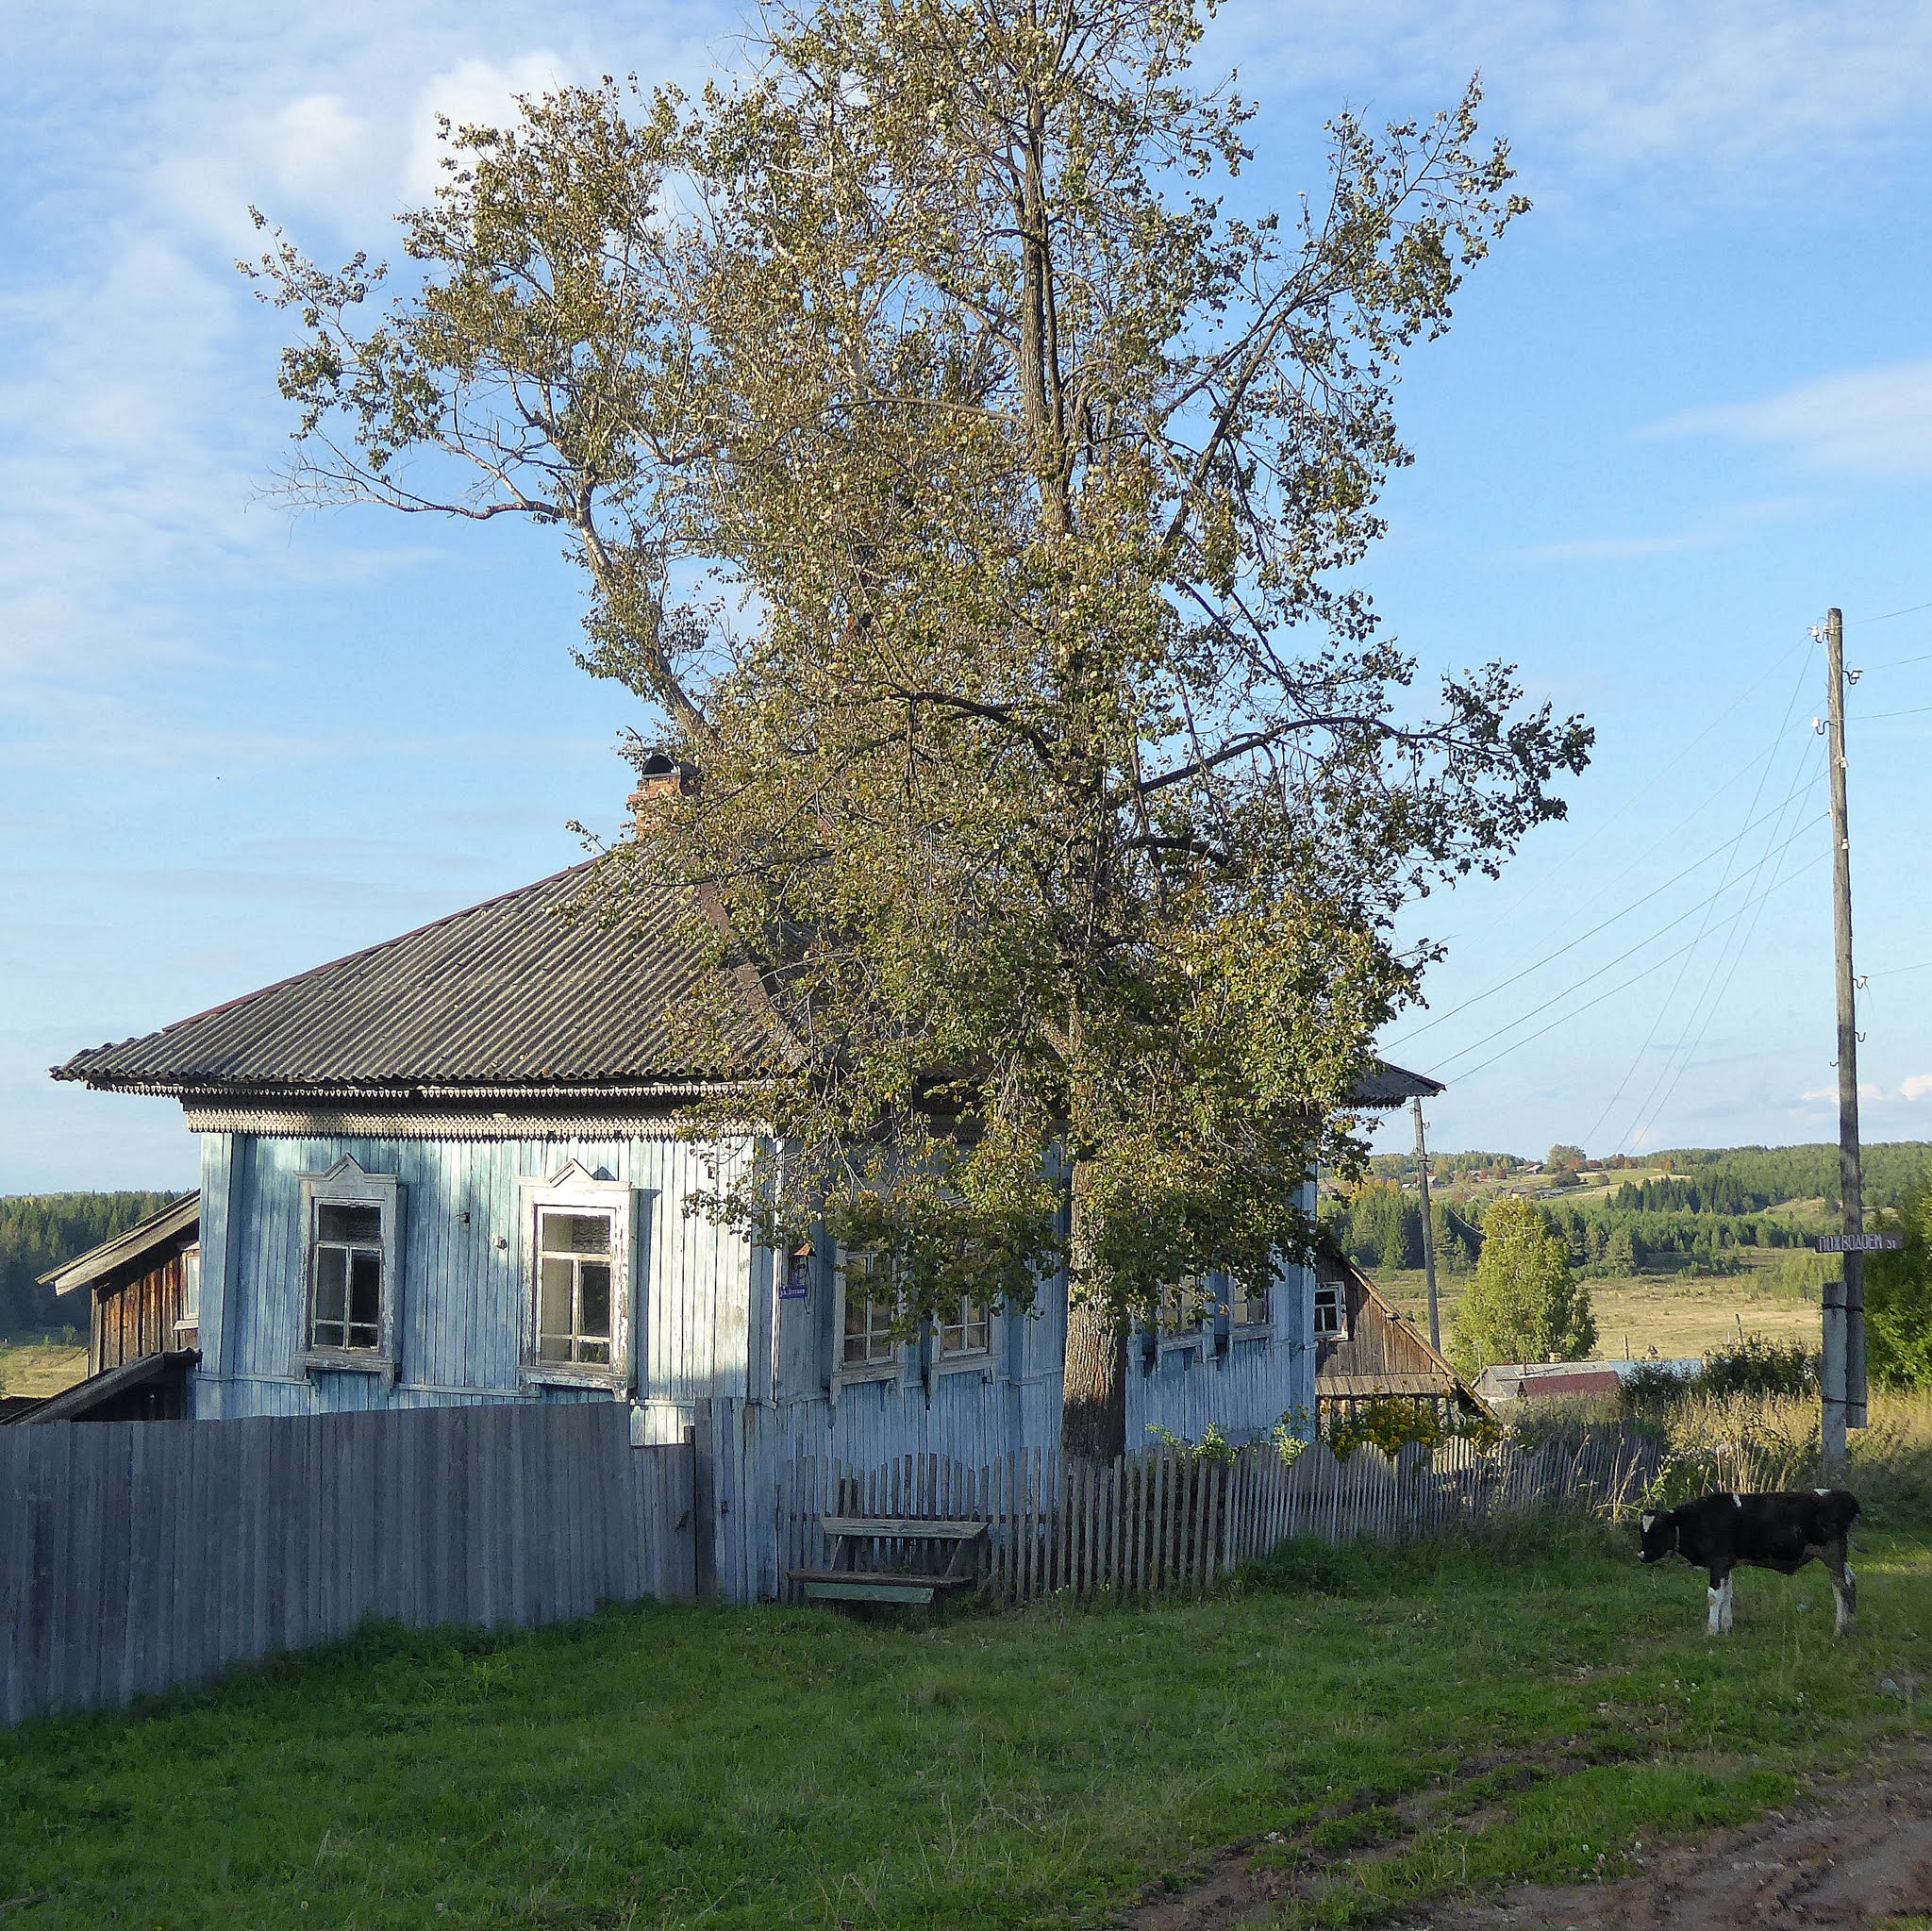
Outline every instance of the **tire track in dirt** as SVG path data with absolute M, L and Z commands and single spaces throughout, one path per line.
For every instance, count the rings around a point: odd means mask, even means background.
M 1756 1823 L 1669 1845 L 1637 1858 L 1630 1875 L 1563 1886 L 1519 1885 L 1493 1898 L 1413 1908 L 1391 1921 L 1391 1931 L 1876 1931 L 1904 1913 L 1932 1910 L 1932 1749 L 1885 1772 L 1826 1787 L 1814 1799 L 1770 1813 Z M 1476 1832 L 1506 1816 L 1507 1790 L 1581 1771 L 1604 1756 L 1588 1749 L 1473 1765 L 1452 1787 L 1423 1791 L 1386 1806 L 1367 1796 L 1337 1805 L 1299 1830 L 1249 1839 L 1216 1853 L 1177 1889 L 1158 1889 L 1108 1922 L 1115 1931 L 1234 1931 L 1268 1923 L 1291 1902 L 1316 1900 L 1343 1872 L 1399 1854 L 1421 1830 L 1451 1823 Z M 1344 1847 L 1351 1822 L 1379 1841 Z

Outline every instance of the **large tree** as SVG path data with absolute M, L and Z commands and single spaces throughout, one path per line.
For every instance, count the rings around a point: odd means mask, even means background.
M 1535 1202 L 1516 1196 L 1500 1198 L 1484 1217 L 1482 1247 L 1474 1276 L 1457 1308 L 1448 1353 L 1459 1370 L 1472 1376 L 1492 1363 L 1574 1359 L 1588 1357 L 1598 1338 L 1589 1288 L 1573 1277 L 1568 1246 Z
M 890 1251 L 908 1323 L 992 1294 L 1023 1306 L 1044 1271 L 1070 1268 L 1065 1443 L 1102 1458 L 1124 1446 L 1125 1335 L 1168 1282 L 1217 1268 L 1256 1288 L 1308 1236 L 1294 1200 L 1314 1164 L 1356 1165 L 1350 1104 L 1377 1027 L 1415 994 L 1432 945 L 1393 941 L 1397 909 L 1441 880 L 1499 864 L 1527 827 L 1563 812 L 1551 780 L 1585 763 L 1588 729 L 1524 706 L 1506 666 L 1446 678 L 1432 707 L 1350 573 L 1381 530 L 1378 491 L 1407 458 L 1391 412 L 1399 357 L 1445 326 L 1460 275 L 1519 208 L 1503 147 L 1478 145 L 1475 88 L 1438 118 L 1374 131 L 1340 116 L 1323 191 L 1281 218 L 1239 205 L 1250 108 L 1188 79 L 1202 9 L 1181 0 L 829 0 L 765 18 L 748 74 L 696 99 L 610 83 L 526 102 L 517 126 L 450 131 L 450 174 L 433 207 L 404 217 L 413 284 L 377 310 L 375 268 L 324 273 L 277 234 L 256 272 L 302 323 L 282 383 L 303 410 L 298 495 L 556 525 L 590 575 L 587 665 L 628 683 L 651 713 L 640 733 L 702 776 L 650 815 L 612 873 L 687 886 L 692 932 L 770 990 L 786 1050 L 754 1102 L 730 1095 L 704 1124 L 769 1137 L 708 1206 L 774 1242 L 822 1210 L 846 1240 Z

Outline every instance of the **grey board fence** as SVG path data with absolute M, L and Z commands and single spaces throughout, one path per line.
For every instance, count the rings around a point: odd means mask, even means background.
M 1398 1539 L 1502 1516 L 1558 1508 L 1602 1513 L 1627 1505 L 1657 1468 L 1656 1445 L 1614 1430 L 1574 1443 L 1482 1453 L 1466 1441 L 1446 1442 L 1430 1457 L 1412 1450 L 1392 1460 L 1370 1446 L 1341 1460 L 1317 1441 L 1290 1464 L 1267 1442 L 1241 1448 L 1225 1461 L 1202 1461 L 1172 1449 L 1151 1451 L 1101 1469 L 1035 1450 L 1018 1451 L 977 1468 L 937 1456 L 908 1456 L 865 1471 L 828 1457 L 799 1458 L 784 1472 L 779 1516 L 785 1570 L 824 1568 L 830 1557 L 821 1518 L 827 1514 L 987 1520 L 991 1529 L 984 1587 L 995 1598 L 1014 1603 L 1056 1592 L 1142 1591 L 1204 1585 L 1300 1536 L 1340 1543 L 1360 1536 Z M 872 1558 L 888 1564 L 912 1552 L 886 1542 Z
M 0 1429 L 0 1725 L 39 1714 L 118 1706 L 143 1693 L 205 1683 L 238 1664 L 340 1640 L 373 1617 L 421 1626 L 447 1623 L 534 1625 L 589 1613 L 600 1601 L 693 1595 L 691 1449 L 687 1445 L 632 1448 L 625 1404 L 593 1403 L 473 1407 L 207 1423 L 59 1423 Z

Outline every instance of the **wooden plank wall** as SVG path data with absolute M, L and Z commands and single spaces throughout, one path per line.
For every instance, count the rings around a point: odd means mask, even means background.
M 1016 1452 L 976 1468 L 939 1456 L 910 1456 L 864 1471 L 827 1457 L 796 1458 L 785 1471 L 779 1523 L 784 1570 L 825 1567 L 830 1556 L 820 1517 L 831 1512 L 986 1520 L 991 1524 L 990 1565 L 983 1586 L 994 1598 L 1014 1603 L 1063 1591 L 1140 1593 L 1203 1586 L 1301 1536 L 1340 1543 L 1359 1537 L 1398 1539 L 1504 1515 L 1556 1508 L 1603 1512 L 1628 1507 L 1656 1470 L 1657 1448 L 1649 1442 L 1608 1430 L 1575 1446 L 1481 1454 L 1466 1441 L 1446 1442 L 1432 1459 L 1408 1450 L 1395 1462 L 1369 1446 L 1340 1461 L 1324 1443 L 1309 1444 L 1291 1465 L 1271 1443 L 1243 1447 L 1226 1461 L 1200 1461 L 1170 1449 L 1134 1456 L 1104 1468 L 1067 1462 L 1037 1449 Z
M 206 1683 L 236 1665 L 342 1640 L 366 1621 L 530 1626 L 586 1614 L 602 1602 L 693 1596 L 691 1451 L 688 1445 L 631 1448 L 625 1404 L 468 1407 L 210 1423 L 61 1423 L 0 1430 L 0 1726 L 37 1715 L 125 1706 L 138 1695 Z
M 193 1344 L 177 1336 L 176 1324 L 186 1313 L 186 1263 L 178 1251 L 159 1266 L 94 1296 L 91 1323 L 89 1373 L 97 1373 L 148 1356 Z

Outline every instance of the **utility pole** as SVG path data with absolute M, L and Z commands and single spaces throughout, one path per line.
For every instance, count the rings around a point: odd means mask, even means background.
M 1862 1192 L 1857 1060 L 1857 1039 L 1853 956 L 1841 610 L 1834 607 L 1828 611 L 1824 637 L 1828 664 L 1828 750 L 1833 853 L 1840 1184 L 1843 1230 L 1848 1235 L 1862 1234 Z M 1824 1291 L 1824 1453 L 1827 1480 L 1840 1479 L 1845 1466 L 1845 1429 L 1866 1425 L 1866 1362 L 1862 1253 L 1845 1253 L 1840 1308 L 1834 1308 L 1830 1287 Z
M 1439 1355 L 1441 1347 L 1435 1254 L 1429 1188 L 1430 1180 L 1421 1098 L 1420 1094 L 1411 1096 L 1420 1185 L 1424 1256 L 1426 1282 L 1430 1344 Z

